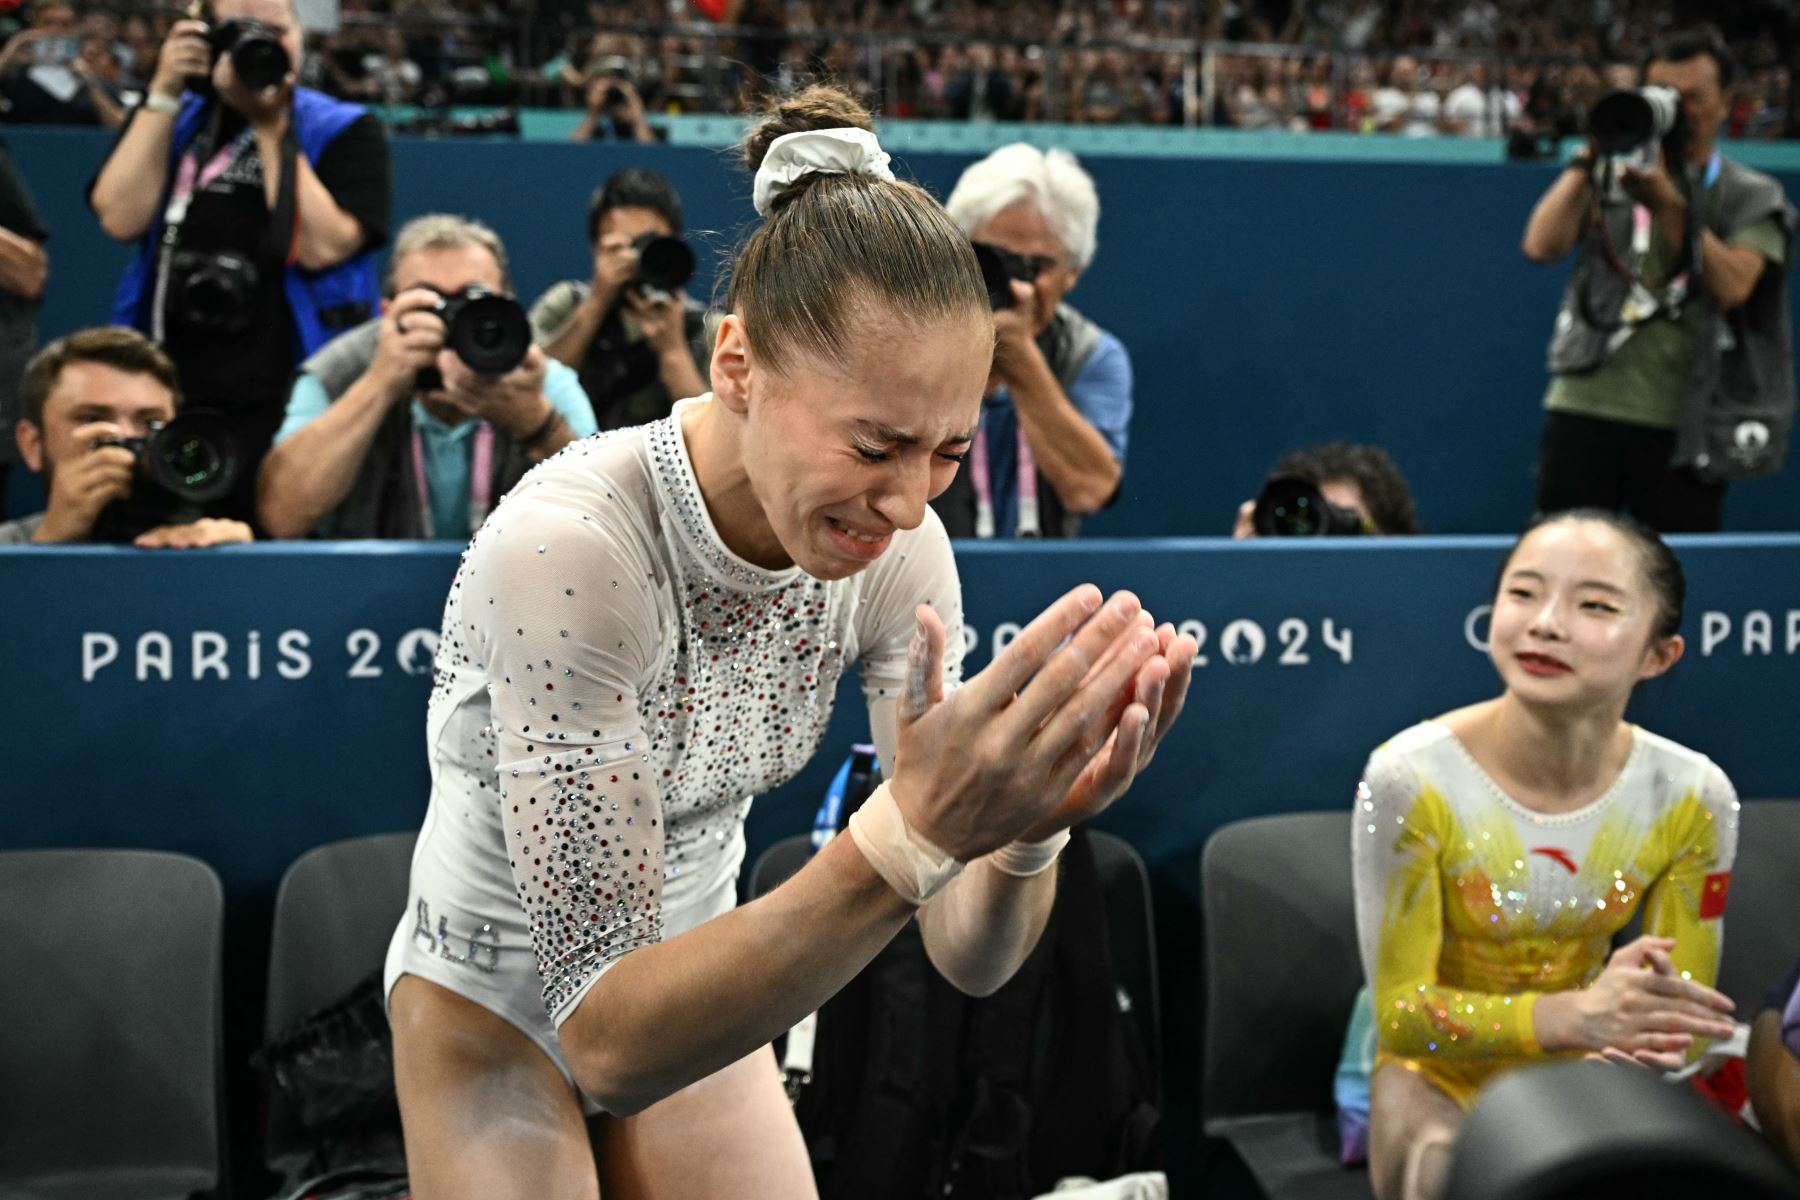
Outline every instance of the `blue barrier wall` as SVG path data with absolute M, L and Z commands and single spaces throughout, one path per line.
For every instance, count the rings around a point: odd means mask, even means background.
M 270 898 L 280 873 L 307 848 L 342 837 L 417 826 L 427 794 L 422 718 L 437 623 L 457 552 L 453 547 L 358 543 L 236 547 L 210 552 L 139 552 L 111 548 L 1 549 L 0 721 L 9 751 L 0 847 L 139 845 L 193 853 L 218 867 L 231 896 L 227 959 L 231 1062 L 240 1064 L 257 1041 Z M 1204 1149 L 1195 1135 L 1200 1019 L 1198 852 L 1219 825 L 1251 815 L 1345 807 L 1369 749 L 1414 720 L 1495 694 L 1493 668 L 1477 648 L 1503 538 L 1330 543 L 1153 541 L 958 546 L 976 671 L 1010 632 L 1078 579 L 1135 588 L 1158 618 L 1179 622 L 1205 642 L 1187 713 L 1137 787 L 1098 823 L 1135 843 L 1151 864 L 1162 976 L 1168 1137 L 1177 1196 L 1197 1194 Z M 1746 796 L 1800 796 L 1793 686 L 1800 657 L 1800 536 L 1760 535 L 1677 540 L 1690 579 L 1687 659 L 1635 699 L 1633 718 L 1716 758 Z M 750 854 L 809 825 L 829 773 L 868 726 L 853 682 L 846 686 L 822 751 L 794 783 L 754 805 L 749 826 Z M 241 1157 L 256 1133 L 249 1084 L 233 1079 Z
M 1385 443 L 1411 479 L 1427 526 L 1438 533 L 1497 532 L 1516 528 L 1529 508 L 1546 340 L 1565 269 L 1532 268 L 1516 252 L 1526 213 L 1555 168 L 1477 163 L 1282 161 L 1259 158 L 1093 158 L 1089 162 L 1103 201 L 1099 256 L 1071 298 L 1125 340 L 1137 365 L 1138 411 L 1122 499 L 1089 526 L 1094 534 L 1171 536 L 1222 533 L 1275 458 L 1302 442 L 1339 438 Z M 748 181 L 725 151 L 696 148 L 402 140 L 395 144 L 396 222 L 435 208 L 461 210 L 489 220 L 508 241 L 520 290 L 530 297 L 557 278 L 586 271 L 582 220 L 588 193 L 608 172 L 633 162 L 656 166 L 678 183 L 694 230 L 708 230 L 701 267 L 708 277 L 749 216 Z M 47 336 L 101 320 L 126 252 L 101 237 L 82 194 L 109 141 L 96 132 L 14 129 L 6 140 L 53 226 L 53 276 L 42 325 Z M 1726 526 L 1734 530 L 1800 529 L 1800 471 L 1733 489 Z M 900 165 L 941 196 L 948 193 L 967 156 L 906 154 Z M 1782 173 L 1790 193 L 1800 197 L 1800 173 Z
M 12 618 L 0 623 L 0 725 L 15 748 L 7 792 L 21 799 L 0 827 L 0 846 L 124 843 L 182 850 L 214 861 L 233 888 L 266 888 L 302 850 L 335 838 L 417 825 L 427 793 L 422 726 L 437 619 L 456 559 L 449 547 L 354 543 L 241 547 L 193 554 L 90 548 L 0 550 L 0 589 Z M 1201 662 L 1184 722 L 1130 799 L 1103 822 L 1138 845 L 1170 884 L 1191 897 L 1199 848 L 1211 829 L 1244 816 L 1346 805 L 1367 751 L 1408 723 L 1497 692 L 1491 665 L 1477 648 L 1502 539 L 1416 539 L 1395 543 L 1115 542 L 1066 545 L 960 545 L 974 672 L 1009 634 L 1077 580 L 1135 589 L 1158 618 L 1182 623 L 1203 640 Z M 1800 658 L 1800 535 L 1689 538 L 1679 544 L 1689 575 L 1688 655 L 1671 676 L 1642 688 L 1634 717 L 1715 757 L 1746 795 L 1800 795 L 1793 689 Z M 868 724 L 848 683 L 822 754 L 793 784 L 753 810 L 753 850 L 808 825 L 827 774 Z

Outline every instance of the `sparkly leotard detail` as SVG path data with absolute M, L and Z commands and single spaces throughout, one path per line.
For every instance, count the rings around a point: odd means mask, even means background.
M 1375 1008 L 1380 1060 L 1404 1062 L 1466 1106 L 1493 1072 L 1544 1054 L 1534 1035 L 1533 1010 L 1540 994 L 1586 985 L 1604 965 L 1614 936 L 1642 905 L 1645 933 L 1674 938 L 1676 969 L 1708 986 L 1715 980 L 1721 947 L 1724 901 L 1736 845 L 1738 803 L 1729 780 L 1709 759 L 1638 728 L 1626 764 L 1606 794 L 1576 810 L 1552 815 L 1536 812 L 1507 796 L 1444 725 L 1428 721 L 1399 734 L 1370 757 L 1352 817 L 1357 921 L 1365 970 Z
M 893 717 L 917 603 L 933 604 L 951 632 L 951 681 L 960 669 L 962 605 L 949 545 L 934 514 L 918 529 L 899 533 L 881 559 L 848 580 L 820 581 L 795 568 L 767 570 L 736 557 L 719 538 L 697 485 L 681 432 L 682 415 L 702 400 L 685 402 L 664 422 L 580 441 L 533 471 L 496 509 L 465 554 L 446 607 L 427 719 L 434 791 L 413 869 L 414 905 L 396 934 L 388 975 L 416 970 L 523 1023 L 516 997 L 522 970 L 542 997 L 538 1011 L 560 1024 L 604 971 L 630 951 L 692 927 L 732 906 L 750 797 L 789 780 L 809 760 L 824 733 L 844 670 L 859 660 L 875 738 L 891 754 Z M 504 1008 L 487 994 L 504 985 L 513 995 Z

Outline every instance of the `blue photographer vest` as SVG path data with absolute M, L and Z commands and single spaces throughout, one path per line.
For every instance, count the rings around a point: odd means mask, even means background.
M 311 354 L 344 330 L 360 323 L 375 312 L 380 296 L 373 252 L 363 252 L 323 271 L 310 271 L 290 263 L 284 268 L 284 290 L 294 324 L 297 360 Z M 157 258 L 164 229 L 163 218 L 178 162 L 202 129 L 210 113 L 208 102 L 191 94 L 185 96 L 171 142 L 168 176 L 155 220 L 140 243 L 139 256 L 128 266 L 120 282 L 111 314 L 111 322 L 149 333 Z M 303 86 L 294 92 L 292 126 L 301 152 L 315 164 L 334 139 L 368 111 L 363 106 L 342 102 Z

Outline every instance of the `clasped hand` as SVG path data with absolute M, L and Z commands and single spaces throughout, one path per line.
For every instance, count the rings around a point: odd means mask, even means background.
M 1590 1057 L 1666 1070 L 1680 1069 L 1696 1038 L 1719 1040 L 1731 1037 L 1735 1027 L 1729 1016 L 1735 1005 L 1722 993 L 1679 975 L 1669 954 L 1676 944 L 1672 938 L 1641 937 L 1615 951 L 1598 977 L 1576 996 L 1575 1007 L 1578 1040 L 1592 1051 Z
M 947 698 L 943 686 L 946 629 L 932 609 L 920 606 L 898 713 L 898 737 L 891 793 L 911 826 L 938 847 L 965 863 L 1015 840 L 1041 840 L 1098 814 L 1126 791 L 1183 708 L 1198 645 L 1166 624 L 1158 628 L 1130 592 L 1118 592 L 1103 606 L 1098 588 L 1085 584 L 1062 597 L 1022 631 L 987 668 Z

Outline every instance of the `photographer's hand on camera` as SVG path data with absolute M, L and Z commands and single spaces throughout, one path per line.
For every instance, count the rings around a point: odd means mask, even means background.
M 239 112 L 256 132 L 259 138 L 278 138 L 286 133 L 291 117 L 293 93 L 297 76 L 290 70 L 279 83 L 259 89 L 250 88 L 239 80 L 231 54 L 220 54 L 212 72 L 213 85 L 221 103 Z M 265 161 L 277 161 L 269 156 L 265 147 Z
M 207 39 L 208 27 L 203 21 L 186 19 L 174 23 L 157 57 L 155 71 L 149 85 L 149 90 L 169 100 L 179 100 L 188 87 L 189 80 L 207 77 L 212 72 L 212 49 Z
M 1666 163 L 1660 156 L 1657 165 L 1649 170 L 1626 167 L 1620 170 L 1620 185 L 1633 199 L 1651 212 L 1664 233 L 1677 248 L 1686 241 L 1688 202 L 1667 170 Z
M 687 346 L 683 297 L 679 295 L 668 299 L 652 299 L 633 292 L 627 292 L 626 301 L 633 318 L 652 347 L 662 356 L 678 353 L 685 355 L 690 353 Z
M 594 77 L 585 86 L 585 117 L 573 140 L 585 141 L 603 133 L 605 121 L 610 117 L 618 134 L 641 143 L 653 142 L 654 138 L 646 119 L 646 109 L 640 94 L 633 83 L 623 77 L 608 74 Z
M 368 372 L 392 402 L 398 402 L 412 396 L 419 371 L 438 365 L 439 352 L 443 351 L 446 331 L 443 321 L 435 310 L 441 299 L 437 293 L 427 288 L 414 288 L 401 293 L 390 304 L 381 321 L 375 355 Z
M 543 391 L 547 360 L 541 349 L 532 345 L 521 365 L 503 376 L 485 376 L 474 371 L 450 350 L 441 351 L 436 361 L 445 385 L 441 394 L 444 402 L 497 428 L 536 457 L 542 457 L 572 440 L 569 432 Z
M 595 255 L 593 277 L 587 301 L 598 313 L 603 314 L 611 309 L 633 277 L 637 263 L 637 252 L 630 237 L 621 233 L 612 233 L 604 236 Z
M 93 447 L 68 461 L 58 463 L 52 478 L 45 518 L 32 540 L 41 543 L 82 542 L 89 537 L 100 513 L 110 503 L 130 494 L 136 467 L 136 456 L 127 448 L 106 445 Z M 124 436 L 122 430 L 111 422 L 95 422 L 77 428 L 73 435 L 80 445 Z
M 1038 294 L 1030 284 L 1014 280 L 1010 282 L 1014 297 L 1014 305 L 995 311 L 996 347 L 994 370 L 1006 383 L 1015 383 L 1024 366 L 1035 357 L 1041 361 L 1042 355 L 1035 341 L 1041 319 Z

